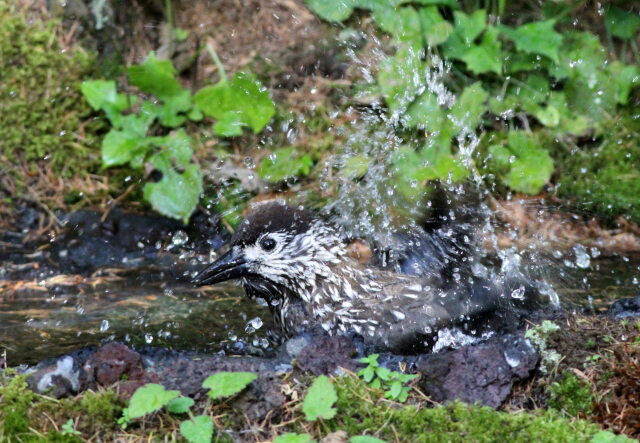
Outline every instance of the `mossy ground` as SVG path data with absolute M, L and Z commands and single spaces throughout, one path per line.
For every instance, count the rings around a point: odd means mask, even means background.
M 345 431 L 349 436 L 372 435 L 385 441 L 458 442 L 474 441 L 571 442 L 612 441 L 593 439 L 603 428 L 636 437 L 640 434 L 637 422 L 640 406 L 638 402 L 637 361 L 640 354 L 640 330 L 632 323 L 582 317 L 573 317 L 555 321 L 563 328 L 548 339 L 548 346 L 562 353 L 562 361 L 545 374 L 538 373 L 529 381 L 518 386 L 501 411 L 457 402 L 436 406 L 417 390 L 413 390 L 406 405 L 384 399 L 381 391 L 370 388 L 354 374 L 333 378 L 338 398 L 336 406 L 338 412 L 335 418 L 311 423 L 306 421 L 301 410 L 301 402 L 313 378 L 301 373 L 285 376 L 281 384 L 289 400 L 284 407 L 273 411 L 266 420 L 258 422 L 249 420 L 229 402 L 197 404 L 194 414 L 204 413 L 214 418 L 218 441 L 228 441 L 240 438 L 244 441 L 265 441 L 288 432 L 309 433 L 316 441 L 336 431 Z M 133 442 L 160 439 L 164 441 L 183 441 L 178 426 L 187 417 L 163 412 L 135 421 L 125 430 L 120 429 L 116 421 L 126 404 L 112 391 L 86 392 L 78 396 L 59 400 L 35 394 L 27 389 L 23 376 L 0 375 L 0 441 L 78 442 L 115 441 Z M 63 425 L 71 419 L 77 435 L 65 432 Z M 607 432 L 599 437 L 613 439 L 613 434 Z

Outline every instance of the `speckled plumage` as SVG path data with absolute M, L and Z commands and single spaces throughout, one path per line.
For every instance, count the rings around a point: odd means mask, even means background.
M 431 345 L 434 336 L 440 328 L 462 322 L 492 307 L 494 289 L 489 283 L 470 276 L 460 277 L 454 285 L 438 269 L 415 276 L 363 265 L 348 255 L 346 247 L 336 230 L 304 209 L 291 207 L 279 202 L 270 202 L 257 206 L 241 224 L 231 243 L 231 248 L 225 257 L 203 271 L 196 279 L 196 283 L 203 284 L 239 277 L 248 297 L 262 297 L 267 301 L 282 335 L 288 338 L 306 329 L 318 327 L 331 334 L 359 334 L 368 343 L 379 347 L 411 349 Z M 232 258 L 235 267 L 226 263 Z

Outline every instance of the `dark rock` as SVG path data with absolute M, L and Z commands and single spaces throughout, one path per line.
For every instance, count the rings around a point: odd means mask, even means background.
M 91 374 L 96 383 L 100 386 L 110 386 L 125 378 L 128 380 L 139 380 L 143 379 L 144 373 L 140 355 L 127 347 L 126 345 L 118 343 L 110 343 L 100 348 L 93 354 L 84 367 L 84 370 Z
M 232 403 L 233 408 L 245 415 L 251 420 L 263 420 L 269 412 L 280 407 L 285 403 L 286 399 L 281 390 L 281 381 L 277 374 L 273 372 L 260 373 L 260 377 L 250 384 L 248 388 L 241 393 Z
M 521 336 L 505 335 L 481 344 L 472 345 L 450 351 L 420 357 L 415 365 L 422 376 L 420 384 L 424 392 L 436 401 L 441 402 L 458 399 L 470 403 L 478 402 L 491 407 L 499 407 L 510 393 L 514 383 L 529 377 L 538 364 L 539 355 L 530 342 Z
M 613 302 L 609 308 L 608 314 L 613 317 L 619 319 L 623 318 L 640 316 L 640 296 L 636 297 L 619 299 Z
M 359 366 L 353 359 L 356 353 L 356 347 L 353 341 L 347 337 L 343 336 L 331 336 L 321 335 L 312 337 L 312 343 L 304 347 L 297 357 L 297 364 L 300 369 L 311 372 L 315 375 L 327 375 L 332 373 L 339 367 L 354 371 Z

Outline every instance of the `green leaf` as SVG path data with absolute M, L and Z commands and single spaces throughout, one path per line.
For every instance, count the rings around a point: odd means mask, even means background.
M 359 362 L 370 365 L 371 366 L 377 367 L 379 364 L 377 360 L 379 358 L 379 354 L 372 354 L 368 356 L 360 358 Z
M 557 127 L 560 122 L 560 114 L 558 110 L 553 106 L 550 105 L 546 107 L 538 107 L 538 109 L 533 112 L 533 115 L 544 125 L 548 127 Z
M 190 443 L 211 443 L 214 427 L 211 417 L 204 415 L 199 415 L 190 420 L 183 421 L 180 425 L 180 432 L 185 439 Z
M 337 0 L 333 1 L 319 0 L 305 0 L 308 7 L 316 14 L 323 19 L 330 22 L 342 22 L 352 15 L 354 8 L 355 0 Z
M 354 178 L 363 177 L 367 172 L 371 163 L 371 159 L 367 157 L 361 156 L 353 156 L 345 159 L 341 168 L 340 172 L 342 176 L 350 178 Z
M 493 72 L 499 75 L 502 73 L 502 64 L 504 57 L 500 43 L 498 40 L 498 30 L 494 27 L 489 27 L 485 32 L 480 44 L 473 46 L 464 53 L 461 58 L 466 64 L 468 69 L 475 74 L 479 74 L 487 72 Z
M 213 399 L 217 399 L 232 396 L 242 391 L 252 382 L 257 378 L 257 375 L 249 372 L 219 372 L 207 378 L 202 385 L 205 388 L 209 389 L 208 395 Z
M 81 90 L 84 96 L 90 105 L 95 110 L 101 110 L 105 112 L 113 126 L 118 127 L 120 122 L 120 113 L 135 103 L 135 97 L 128 97 L 127 95 L 117 93 L 115 81 L 91 80 L 93 81 L 86 81 L 81 84 Z
M 465 88 L 455 104 L 452 106 L 450 114 L 454 125 L 459 132 L 463 129 L 474 130 L 479 124 L 483 116 L 487 109 L 486 102 L 489 95 L 482 87 L 481 82 L 477 82 Z
M 403 387 L 401 382 L 396 380 L 391 383 L 388 391 L 385 395 L 385 397 L 393 399 L 397 399 L 400 395 Z
M 338 400 L 335 389 L 328 377 L 324 376 L 320 376 L 313 381 L 303 401 L 302 409 L 305 415 L 307 421 L 314 421 L 319 418 L 330 419 L 336 415 L 337 409 L 331 406 Z
M 251 74 L 240 72 L 235 74 L 232 80 L 205 87 L 199 90 L 194 96 L 194 100 L 199 109 L 206 115 L 215 118 L 218 122 L 214 128 L 216 134 L 222 136 L 233 136 L 240 135 L 242 126 L 248 126 L 256 134 L 263 129 L 275 113 L 275 107 L 269 96 L 268 92 Z
M 385 443 L 385 441 L 374 437 L 364 435 L 362 436 L 356 436 L 352 437 L 349 439 L 349 443 Z
M 454 20 L 456 33 L 463 38 L 464 43 L 469 44 L 473 42 L 482 32 L 485 28 L 487 23 L 487 15 L 485 9 L 479 9 L 468 15 L 461 11 L 454 11 Z
M 371 366 L 367 366 L 361 370 L 356 374 L 361 377 L 362 377 L 365 382 L 370 383 L 373 379 L 375 375 L 375 368 Z
M 437 7 L 423 7 L 418 12 L 421 26 L 426 45 L 429 47 L 434 47 L 443 43 L 449 38 L 454 29 L 450 22 L 449 22 L 442 17 Z
M 313 161 L 309 155 L 305 155 L 299 156 L 295 147 L 287 147 L 276 150 L 268 156 L 263 158 L 260 162 L 257 169 L 258 176 L 272 183 L 278 183 L 292 177 L 305 176 L 309 174 Z
M 611 73 L 616 85 L 616 103 L 623 105 L 627 104 L 631 90 L 640 84 L 640 67 L 633 65 L 625 65 L 617 61 L 613 61 L 609 66 Z
M 441 130 L 444 125 L 447 118 L 447 113 L 438 103 L 437 95 L 427 90 L 422 94 L 411 104 L 401 118 L 402 123 L 407 127 L 412 128 L 418 128 L 430 133 L 437 132 Z
M 382 367 L 378 367 L 375 372 L 376 372 L 376 376 L 382 380 L 382 381 L 386 381 L 390 380 L 391 376 L 391 372 L 388 368 Z
M 309 434 L 304 434 L 288 433 L 279 436 L 274 439 L 272 443 L 311 443 L 314 441 Z
M 154 168 L 162 173 L 161 179 L 157 182 L 149 182 L 145 184 L 143 191 L 144 198 L 150 203 L 155 210 L 164 215 L 173 218 L 180 219 L 186 224 L 196 207 L 202 192 L 202 186 L 203 178 L 199 166 L 195 164 L 174 165 L 175 157 L 171 152 L 164 151 L 150 157 L 149 162 Z
M 412 7 L 406 7 L 398 8 L 387 7 L 383 8 L 375 8 L 373 12 L 373 17 L 377 25 L 384 31 L 390 34 L 399 42 L 407 43 L 414 51 L 419 51 L 422 47 L 422 39 L 420 19 L 417 11 Z
M 540 54 L 548 57 L 557 63 L 559 62 L 559 56 L 558 51 L 563 40 L 563 36 L 554 30 L 555 20 L 549 20 L 530 23 L 520 26 L 514 29 L 504 26 L 499 27 L 502 33 L 514 41 L 517 50 L 532 54 Z
M 145 152 L 148 145 L 144 139 L 126 132 L 113 129 L 103 138 L 101 149 L 102 163 L 103 168 L 126 164 L 132 161 L 136 156 L 140 156 Z M 137 163 L 134 167 L 141 167 Z
M 180 93 L 182 89 L 176 77 L 176 73 L 175 69 L 170 61 L 158 59 L 152 51 L 142 64 L 131 66 L 127 69 L 128 78 L 130 83 L 143 91 L 154 95 L 164 101 Z
M 640 15 L 635 11 L 626 11 L 618 7 L 612 6 L 605 13 L 605 25 L 609 33 L 614 36 L 623 39 L 633 39 L 640 28 Z
M 126 414 L 129 419 L 133 419 L 138 418 L 159 410 L 168 404 L 172 400 L 180 395 L 180 392 L 176 390 L 166 390 L 163 385 L 155 384 L 146 384 L 136 390 L 130 400 L 129 405 L 126 409 Z
M 194 404 L 195 403 L 193 399 L 188 397 L 182 397 L 182 396 L 172 400 L 168 403 L 167 408 L 168 412 L 172 413 L 181 414 L 187 413 Z
M 510 131 L 508 135 L 508 143 L 507 148 L 515 158 L 510 159 L 510 170 L 504 178 L 504 182 L 512 189 L 516 191 L 528 194 L 537 194 L 548 181 L 553 171 L 553 161 L 546 150 L 542 147 L 535 136 L 527 134 L 522 131 Z
M 399 49 L 393 57 L 385 58 L 380 64 L 378 75 L 378 82 L 380 86 L 381 92 L 387 104 L 392 115 L 400 116 L 414 100 L 423 84 L 423 65 L 417 52 L 410 48 L 403 47 Z

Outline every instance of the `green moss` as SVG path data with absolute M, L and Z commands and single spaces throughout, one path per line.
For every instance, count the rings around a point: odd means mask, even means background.
M 34 165 L 25 166 L 26 162 L 38 161 L 49 166 L 56 175 L 68 177 L 81 172 L 96 171 L 99 166 L 99 151 L 95 133 L 102 125 L 101 121 L 86 122 L 91 111 L 79 91 L 79 82 L 91 73 L 94 57 L 80 49 L 66 50 L 60 44 L 60 30 L 57 20 L 28 22 L 8 0 L 0 0 L 0 94 L 0 157 L 8 164 L 18 182 L 24 174 Z
M 450 441 L 472 441 L 555 442 L 559 441 L 570 442 L 589 441 L 593 435 L 600 430 L 598 426 L 583 420 L 571 420 L 561 417 L 556 411 L 544 411 L 513 413 L 498 412 L 490 408 L 470 405 L 459 402 L 433 408 L 417 408 L 413 406 L 398 408 L 390 403 L 383 402 L 368 390 L 364 382 L 354 377 L 341 377 L 335 381 L 338 397 L 337 405 L 339 412 L 337 419 L 327 422 L 332 430 L 344 430 L 351 436 L 380 431 L 377 436 L 387 441 L 395 441 L 395 435 L 410 436 L 413 441 L 433 442 Z
M 548 389 L 549 395 L 547 402 L 550 407 L 562 412 L 571 416 L 577 416 L 580 414 L 589 414 L 592 410 L 593 397 L 590 389 L 588 385 L 570 372 L 566 372 L 562 379 L 551 384 Z
M 613 218 L 622 215 L 627 215 L 636 222 L 640 222 L 640 205 L 637 204 L 640 193 L 640 118 L 625 117 L 612 124 L 609 129 L 601 138 L 596 140 L 592 148 L 579 150 L 567 155 L 559 169 L 561 173 L 559 190 L 562 197 L 574 199 L 579 207 Z
M 27 432 L 29 427 L 28 411 L 31 404 L 34 399 L 35 394 L 27 388 L 27 384 L 24 376 L 16 376 L 8 381 L 5 386 L 0 387 L 0 423 L 2 424 L 0 438 L 1 441 L 3 436 L 12 436 Z

